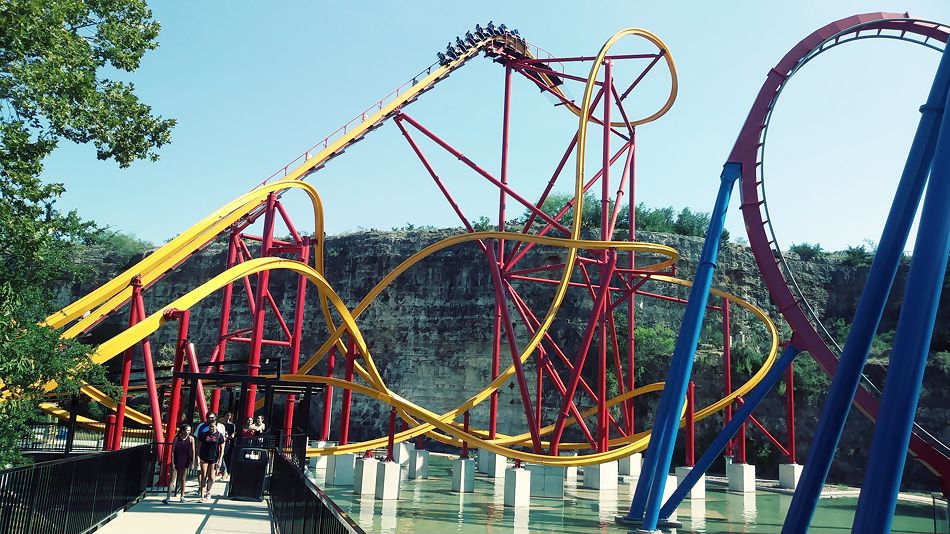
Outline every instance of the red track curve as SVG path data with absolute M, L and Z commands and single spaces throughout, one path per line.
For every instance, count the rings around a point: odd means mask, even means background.
M 764 180 L 760 174 L 766 134 L 770 115 L 785 84 L 803 65 L 822 52 L 844 42 L 873 37 L 907 40 L 936 48 L 934 41 L 946 44 L 950 35 L 950 28 L 934 23 L 911 18 L 905 13 L 870 13 L 845 18 L 824 26 L 804 39 L 789 51 L 769 73 L 757 96 L 729 157 L 729 162 L 741 165 L 741 208 L 750 245 L 762 276 L 778 309 L 792 328 L 795 346 L 809 352 L 823 370 L 833 377 L 838 364 L 838 358 L 809 319 L 804 307 L 810 307 L 801 295 L 796 296 L 791 286 L 798 287 L 792 275 L 783 273 L 784 262 L 769 221 L 764 189 Z M 943 481 L 945 495 L 950 483 L 950 460 L 945 446 L 924 439 L 919 428 L 911 438 L 910 453 Z M 858 388 L 854 403 L 872 422 L 877 418 L 879 400 L 864 388 Z

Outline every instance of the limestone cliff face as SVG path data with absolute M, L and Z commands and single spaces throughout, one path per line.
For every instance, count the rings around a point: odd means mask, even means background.
M 434 254 L 401 276 L 357 319 L 381 373 L 391 390 L 438 413 L 455 407 L 489 383 L 494 296 L 486 258 L 475 244 L 468 243 Z M 403 232 L 361 232 L 331 237 L 327 239 L 326 276 L 351 310 L 382 277 L 410 255 L 454 230 Z M 813 306 L 826 321 L 840 317 L 849 323 L 868 269 L 848 267 L 833 258 L 824 257 L 805 262 L 788 253 L 790 265 Z M 146 311 L 153 312 L 225 269 L 226 246 L 216 242 L 170 273 L 146 294 Z M 714 285 L 757 304 L 778 320 L 749 248 L 731 244 L 723 247 Z M 717 312 L 708 315 L 694 370 L 698 405 L 704 406 L 721 397 L 722 385 L 720 320 Z M 805 355 L 797 365 L 801 372 L 797 419 L 799 461 L 803 463 L 824 399 L 827 382 Z M 860 483 L 873 425 L 854 410 L 850 419 L 830 480 Z M 551 330 L 573 360 L 591 304 L 586 288 L 571 289 Z M 931 432 L 950 443 L 945 414 L 947 373 L 936 365 L 928 369 L 918 421 Z M 198 349 L 199 360 L 207 360 L 216 341 L 220 316 L 220 298 L 208 299 L 192 311 L 190 334 Z M 372 400 L 354 397 L 352 440 L 384 435 L 388 409 Z M 641 232 L 640 239 L 669 245 L 679 250 L 678 276 L 691 279 L 703 241 L 698 238 Z M 638 296 L 637 324 L 678 328 L 683 306 Z M 512 382 L 501 387 L 499 430 L 506 433 L 522 433 L 524 416 L 520 396 Z M 302 354 L 309 355 L 327 335 L 314 288 L 308 288 Z M 515 281 L 513 287 L 538 317 L 542 317 L 549 306 L 554 285 Z M 757 430 L 750 430 L 750 456 L 761 464 L 760 473 L 776 476 L 780 457 Z M 277 272 L 271 276 L 272 294 L 288 320 L 292 320 L 297 278 Z M 756 417 L 780 439 L 784 439 L 784 403 L 776 392 L 756 412 Z M 62 288 L 61 299 L 65 302 L 78 297 L 94 285 L 114 276 L 121 267 L 107 257 L 88 259 L 100 267 L 95 278 L 81 287 Z M 764 330 L 742 312 L 735 312 L 733 343 L 753 345 L 762 338 Z M 241 283 L 235 285 L 235 310 L 230 319 L 232 329 L 251 326 Z M 659 396 L 651 394 L 637 400 L 637 427 L 649 427 Z M 645 358 L 639 384 L 663 379 L 668 360 Z M 881 330 L 894 329 L 907 269 L 901 273 Z M 564 255 L 554 248 L 535 247 L 526 258 L 525 266 L 554 263 Z M 699 423 L 698 447 L 702 450 L 723 424 L 720 415 Z M 122 312 L 93 331 L 90 342 L 101 341 L 124 326 Z M 909 462 L 906 481 L 917 487 L 933 486 L 933 477 L 917 465 Z M 556 415 L 556 393 L 544 379 L 545 421 L 550 424 Z M 643 289 L 685 299 L 688 289 L 651 283 Z M 529 339 L 528 333 L 512 307 L 519 349 Z M 472 411 L 472 425 L 484 426 L 487 421 L 487 402 Z M 231 343 L 228 360 L 246 360 L 247 345 Z M 152 340 L 158 350 L 174 338 L 171 327 Z M 934 349 L 947 350 L 947 328 L 938 328 Z M 532 358 L 525 367 L 532 390 L 535 385 L 536 367 Z M 502 338 L 502 369 L 512 362 L 506 341 Z M 265 348 L 265 358 L 286 355 L 286 349 Z M 271 320 L 266 328 L 272 337 L 280 337 L 280 327 Z M 737 369 L 734 384 L 748 376 L 745 370 Z M 619 336 L 625 336 L 627 322 L 621 320 Z M 639 255 L 638 264 L 648 263 L 651 258 Z M 337 391 L 333 409 L 338 411 L 340 403 Z M 319 420 L 312 423 L 311 432 L 319 430 Z M 874 374 L 881 377 L 885 371 L 879 366 Z M 342 365 L 337 365 L 337 377 L 342 375 Z M 323 362 L 315 371 L 325 373 Z

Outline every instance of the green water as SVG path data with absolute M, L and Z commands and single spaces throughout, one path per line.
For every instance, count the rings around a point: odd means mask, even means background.
M 504 484 L 478 474 L 474 493 L 451 493 L 450 459 L 432 455 L 428 480 L 407 480 L 404 468 L 399 501 L 380 501 L 355 496 L 349 486 L 324 486 L 323 471 L 318 471 L 315 478 L 319 486 L 368 533 L 390 534 L 471 533 L 577 533 L 584 532 L 625 533 L 627 529 L 615 524 L 614 518 L 628 510 L 634 487 L 628 483 L 621 483 L 618 491 L 602 492 L 580 488 L 572 481 L 567 481 L 564 500 L 532 498 L 530 509 L 505 508 L 503 504 Z M 732 494 L 708 483 L 705 501 L 686 502 L 678 508 L 678 518 L 685 528 L 671 531 L 681 533 L 778 533 L 791 499 L 788 495 L 760 491 L 753 495 Z M 811 534 L 849 534 L 857 498 L 822 499 L 812 523 Z M 932 505 L 901 502 L 898 506 L 892 533 L 933 533 Z

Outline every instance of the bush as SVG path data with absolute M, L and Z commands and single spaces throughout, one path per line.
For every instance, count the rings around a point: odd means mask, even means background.
M 864 245 L 848 247 L 844 252 L 843 264 L 852 267 L 860 267 L 870 265 L 873 258 L 872 253 L 867 250 Z
M 824 252 L 821 245 L 817 243 L 814 244 L 804 243 L 794 244 L 789 247 L 789 251 L 797 254 L 803 261 L 810 261 L 820 256 Z

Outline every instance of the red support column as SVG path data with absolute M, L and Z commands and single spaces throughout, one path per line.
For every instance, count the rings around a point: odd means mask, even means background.
M 325 441 L 329 441 L 330 426 L 332 411 L 333 387 L 327 384 L 324 393 L 324 402 L 323 423 L 321 433 L 321 440 Z M 333 377 L 335 364 L 336 347 L 332 347 L 327 356 L 327 377 Z
M 262 343 L 264 332 L 264 323 L 267 301 L 269 278 L 269 270 L 258 272 L 250 355 L 248 363 L 248 376 L 259 376 Z M 272 193 L 267 196 L 264 226 L 260 257 L 268 256 L 273 243 L 273 234 L 275 214 L 276 195 Z M 244 418 L 253 416 L 256 400 L 256 384 L 250 384 L 245 406 Z
M 721 309 L 722 319 L 723 361 L 724 398 L 732 393 L 731 374 L 731 343 L 730 320 L 730 301 L 723 296 Z M 733 404 L 729 402 L 724 409 L 724 428 L 732 419 Z M 725 451 L 725 456 L 733 456 L 735 439 L 733 437 L 727 444 Z
M 348 443 L 348 433 L 350 420 L 352 391 L 351 389 L 344 389 L 342 393 L 342 397 L 340 429 L 339 444 L 344 445 Z M 355 344 L 351 340 L 345 359 L 345 375 L 344 377 L 347 382 L 353 382 L 355 353 Z
M 466 410 L 463 417 L 463 429 L 466 434 L 469 432 L 470 424 L 470 412 Z M 462 444 L 462 450 L 460 456 L 461 459 L 468 459 L 469 455 L 468 445 L 468 441 L 463 439 Z
M 173 372 L 179 374 L 182 370 L 186 349 L 190 315 L 189 310 L 175 310 L 171 309 L 164 312 L 166 320 L 178 319 L 179 323 L 179 328 L 175 354 Z M 173 442 L 180 416 L 181 402 L 181 378 L 173 376 L 170 402 L 166 425 L 165 443 L 169 444 Z M 167 481 L 170 458 L 170 447 L 166 447 L 165 461 L 163 463 L 161 480 Z
M 686 405 L 685 450 L 685 466 L 690 467 L 695 466 L 695 398 L 694 391 L 695 385 L 693 381 L 688 382 Z
M 208 411 L 208 405 L 205 397 L 203 384 L 201 380 L 197 380 L 197 398 L 199 411 L 201 420 L 206 418 Z M 197 373 L 201 372 L 197 362 L 197 359 L 193 344 L 190 342 L 186 344 L 186 355 L 189 366 L 193 372 Z
M 106 451 L 115 450 L 114 443 L 115 438 L 114 434 L 117 418 L 115 414 L 109 414 L 106 418 L 104 433 L 103 450 Z
M 115 449 L 121 448 L 121 444 L 127 401 L 130 376 L 135 346 L 134 344 L 124 351 L 121 380 L 121 395 L 117 407 L 115 417 L 115 424 L 112 430 L 114 434 L 109 441 L 115 444 Z M 130 301 L 128 327 L 130 328 L 140 320 L 138 316 L 134 299 Z M 131 284 L 136 284 L 134 279 Z
M 295 313 L 291 345 L 290 374 L 296 374 L 299 367 L 300 350 L 307 283 L 307 278 L 299 274 L 295 308 Z M 285 415 L 285 436 L 291 436 L 292 430 L 296 395 L 290 393 L 287 397 Z M 301 246 L 298 260 L 305 264 L 309 264 L 310 238 L 305 236 L 301 240 Z
M 219 329 L 218 344 L 212 358 L 214 360 L 224 361 L 226 357 L 226 348 L 228 340 L 228 332 L 232 301 L 233 291 L 233 283 L 227 283 L 223 289 L 223 296 L 221 314 L 219 325 Z M 238 246 L 237 241 L 239 232 L 235 229 L 230 235 L 227 261 L 226 268 L 229 269 L 236 265 L 238 254 Z M 220 388 L 216 387 L 212 393 L 211 406 L 212 411 L 217 413 L 220 401 Z M 219 366 L 216 371 L 221 371 Z
M 735 455 L 733 459 L 733 463 L 740 464 L 746 464 L 746 422 L 744 422 L 740 427 L 736 437 Z
M 612 71 L 612 63 L 609 59 L 604 64 L 604 84 L 605 88 L 603 102 L 603 132 L 601 194 L 601 240 L 606 241 L 611 239 L 609 198 L 610 199 L 609 183 L 610 151 L 610 118 Z M 606 382 L 607 368 L 607 331 L 606 316 L 608 312 L 609 298 L 609 290 L 606 290 L 608 298 L 602 300 L 599 311 L 598 326 L 599 333 L 598 390 L 598 452 L 606 452 L 609 447 L 609 426 L 607 422 L 607 411 L 606 402 L 609 395 Z M 600 284 L 605 288 L 609 287 L 613 269 L 608 268 L 608 251 L 604 250 L 601 254 L 602 266 L 600 274 Z M 581 217 L 581 214 L 575 213 L 575 217 Z
M 388 427 L 388 437 L 386 461 L 390 462 L 394 461 L 394 440 L 396 420 L 396 408 L 392 407 L 390 411 Z
M 636 291 L 632 291 L 628 298 L 628 331 L 627 335 L 628 347 L 628 391 L 633 391 L 635 387 L 635 355 Z M 630 146 L 631 155 L 630 162 L 630 178 L 628 184 L 629 189 L 628 198 L 629 241 L 636 242 L 636 217 L 635 184 L 636 138 L 634 129 L 631 139 Z M 629 412 L 629 427 L 626 434 L 631 435 L 635 434 L 635 398 L 630 398 L 627 408 Z M 629 251 L 629 265 L 630 270 L 635 270 L 636 260 L 636 255 L 634 251 Z
M 788 457 L 789 463 L 796 463 L 795 425 L 795 411 L 794 388 L 794 364 L 793 362 L 787 367 L 785 380 L 786 384 L 786 405 L 787 445 Z
M 577 389 L 581 376 L 581 372 L 596 329 L 598 316 L 609 294 L 609 286 L 602 284 L 589 316 L 588 323 L 579 348 L 577 357 L 572 374 L 563 398 L 553 432 L 550 439 L 550 455 L 557 455 L 559 442 L 567 419 L 570 413 L 570 404 Z M 610 250 L 606 279 L 612 277 L 616 264 L 616 254 Z
M 146 337 L 141 343 L 148 395 L 150 406 L 150 415 L 152 420 L 153 438 L 156 442 L 163 442 L 163 432 L 161 414 L 161 397 L 158 393 L 150 343 Z M 141 293 L 141 280 L 137 275 L 132 282 L 133 292 L 132 301 L 138 317 L 142 318 L 146 317 L 143 299 Z M 159 446 L 159 453 L 163 458 L 162 448 Z

